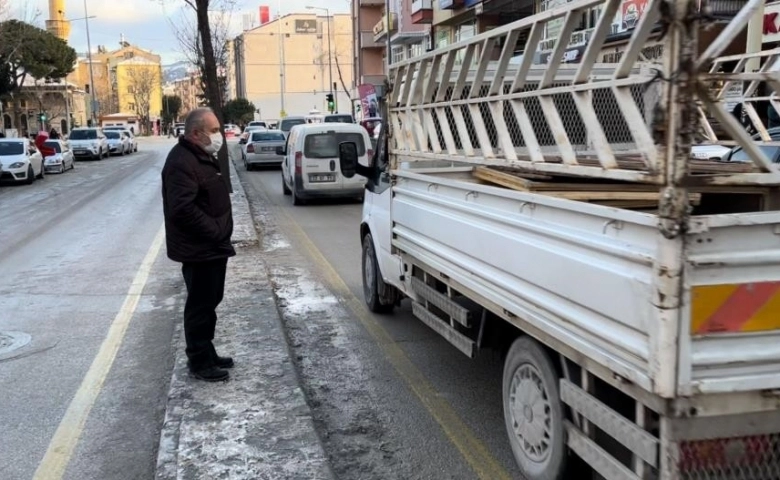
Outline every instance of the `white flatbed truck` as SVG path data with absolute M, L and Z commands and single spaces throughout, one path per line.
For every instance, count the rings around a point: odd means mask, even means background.
M 759 141 L 746 134 L 712 86 L 733 92 L 732 83 L 743 82 L 748 115 L 760 81 L 780 90 L 780 79 L 772 68 L 780 50 L 744 56 L 764 63 L 758 72 L 746 72 L 744 58 L 725 71 L 711 67 L 761 3 L 750 0 L 714 42 L 697 49 L 700 23 L 689 0 L 650 0 L 618 64 L 594 63 L 621 1 L 578 0 L 390 67 L 388 116 L 371 166 L 357 165 L 354 144 L 341 144 L 341 174 L 368 177 L 361 230 L 364 297 L 372 312 L 389 312 L 405 297 L 412 301 L 413 314 L 471 358 L 483 347 L 504 346 L 503 401 L 507 432 L 518 467 L 531 480 L 570 478 L 642 479 L 779 480 L 780 470 L 780 171 L 761 150 L 776 144 L 762 125 Z M 601 17 L 579 64 L 562 64 L 567 41 L 558 41 L 547 66 L 533 65 L 533 55 L 513 56 L 522 41 L 526 52 L 535 52 L 547 23 L 562 19 L 560 38 L 566 39 L 584 14 L 596 11 Z M 751 161 L 740 165 L 715 165 L 702 173 L 691 158 L 691 144 L 707 118 L 715 118 Z M 644 63 L 639 54 L 654 25 L 665 28 L 663 65 Z M 506 188 L 482 181 L 476 171 L 496 176 L 516 175 L 520 187 Z M 623 184 L 628 193 L 588 202 L 594 183 L 612 193 Z M 638 198 L 654 200 L 654 209 L 630 208 Z

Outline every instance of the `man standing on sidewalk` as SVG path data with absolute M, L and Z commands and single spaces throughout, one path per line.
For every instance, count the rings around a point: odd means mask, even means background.
M 221 177 L 229 172 L 221 172 L 215 157 L 223 142 L 219 123 L 211 108 L 199 108 L 191 112 L 185 120 L 184 135 L 169 153 L 162 171 L 162 189 L 168 258 L 182 263 L 182 271 L 188 294 L 184 310 L 184 328 L 189 370 L 195 378 L 208 381 L 228 380 L 229 374 L 225 369 L 233 366 L 232 358 L 218 356 L 212 343 L 217 319 L 216 309 L 223 297 L 227 262 L 228 258 L 236 254 L 231 242 L 233 227 L 231 200 L 226 184 Z

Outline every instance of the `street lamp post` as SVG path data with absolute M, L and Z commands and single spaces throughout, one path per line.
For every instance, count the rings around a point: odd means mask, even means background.
M 89 64 L 90 87 L 91 99 L 91 107 L 90 109 L 92 118 L 93 126 L 97 126 L 96 107 L 97 103 L 96 98 L 91 51 L 91 45 L 89 27 L 89 18 L 95 18 L 94 16 L 90 17 L 87 8 L 87 0 L 84 0 L 84 17 L 88 49 L 87 55 Z
M 322 10 L 326 12 L 327 29 L 328 53 L 329 77 L 329 90 L 331 95 L 334 100 L 334 106 L 336 105 L 335 101 L 335 97 L 333 87 L 332 64 L 331 36 L 330 24 L 331 20 L 330 14 L 328 8 L 320 7 L 308 6 L 305 8 L 316 10 Z
M 285 70 L 284 39 L 282 27 L 282 16 L 281 12 L 282 0 L 279 0 L 278 5 L 278 20 L 277 18 L 278 25 L 279 45 L 280 67 L 280 98 L 281 102 L 280 109 L 280 119 L 286 116 L 285 105 L 285 90 L 286 85 Z

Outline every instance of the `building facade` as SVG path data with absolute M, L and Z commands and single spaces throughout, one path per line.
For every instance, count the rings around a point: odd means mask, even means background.
M 352 17 L 347 14 L 319 15 L 306 13 L 286 15 L 244 32 L 232 42 L 233 62 L 231 75 L 234 79 L 236 96 L 250 101 L 257 107 L 261 118 L 272 120 L 291 115 L 304 115 L 313 110 L 328 112 L 326 95 L 334 92 L 337 111 L 351 113 L 350 95 L 353 88 Z
M 201 100 L 203 93 L 201 78 L 198 74 L 193 74 L 185 78 L 171 82 L 171 95 L 178 96 L 181 100 L 181 108 L 179 114 L 179 118 L 184 118 L 191 111 L 201 106 Z
M 372 0 L 354 0 L 352 4 L 353 15 L 357 20 L 353 29 L 355 76 L 357 85 L 370 84 L 375 86 L 378 94 L 382 95 L 386 78 L 387 50 L 388 42 L 390 46 L 390 62 L 398 62 L 422 54 L 429 50 L 432 44 L 433 0 L 392 0 L 388 2 Z M 356 90 L 352 97 L 358 98 Z M 389 3 L 389 13 L 385 8 Z
M 153 121 L 159 118 L 162 108 L 162 72 L 161 57 L 152 52 L 130 44 L 122 38 L 119 49 L 111 51 L 102 46 L 98 46 L 97 51 L 91 55 L 91 69 L 89 58 L 80 58 L 73 71 L 68 77 L 68 81 L 79 86 L 88 93 L 87 107 L 88 115 L 92 117 L 90 85 L 93 85 L 95 92 L 95 117 L 118 113 L 144 116 L 145 108 L 141 108 L 148 104 L 149 120 Z
M 85 99 L 86 93 L 75 85 L 64 80 L 54 81 L 48 81 L 38 80 L 28 77 L 13 98 L 7 98 L 2 103 L 2 131 L 8 135 L 11 131 L 20 136 L 25 136 L 36 133 L 42 128 L 48 131 L 53 128 L 66 135 L 72 128 L 86 125 L 88 118 Z M 41 123 L 40 114 L 45 115 L 45 120 Z

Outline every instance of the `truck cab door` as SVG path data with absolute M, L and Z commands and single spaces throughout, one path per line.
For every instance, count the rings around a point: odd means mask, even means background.
M 386 283 L 399 287 L 399 278 L 401 270 L 401 262 L 399 257 L 392 254 L 392 231 L 393 227 L 392 214 L 392 185 L 389 171 L 386 133 L 383 126 L 377 143 L 375 156 L 373 162 L 374 172 L 368 179 L 366 197 L 364 204 L 364 219 L 368 224 L 375 242 L 375 249 L 381 273 Z

